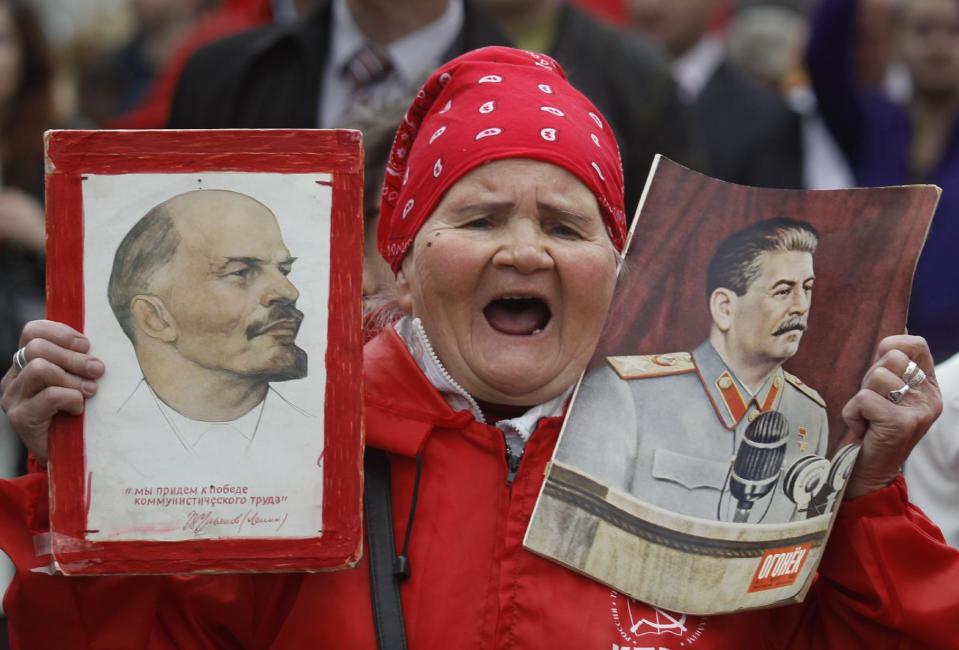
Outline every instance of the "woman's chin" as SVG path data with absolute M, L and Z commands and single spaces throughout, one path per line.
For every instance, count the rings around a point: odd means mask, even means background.
M 557 366 L 554 359 L 525 350 L 516 350 L 510 351 L 502 349 L 497 352 L 483 357 L 480 367 L 476 368 L 474 376 L 477 382 L 474 396 L 485 401 L 523 405 L 531 405 L 547 401 L 564 392 L 575 380 L 579 373 L 569 373 L 569 364 Z
M 532 404 L 547 401 L 565 391 L 578 377 L 582 368 L 577 369 L 578 365 L 585 365 L 586 360 L 577 359 L 569 354 L 569 348 L 561 339 L 561 330 L 554 321 L 542 329 L 529 334 L 514 334 L 497 330 L 486 323 L 472 338 L 469 354 L 472 358 L 469 364 L 471 373 L 481 386 L 476 396 L 483 400 L 519 404 Z M 493 392 L 498 396 L 493 399 Z

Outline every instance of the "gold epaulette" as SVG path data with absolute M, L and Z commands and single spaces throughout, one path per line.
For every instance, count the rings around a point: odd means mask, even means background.
M 687 373 L 696 370 L 691 354 L 687 352 L 678 352 L 665 354 L 625 356 L 613 356 L 607 357 L 607 361 L 623 380 L 659 377 Z
M 787 381 L 805 395 L 822 407 L 826 409 L 826 403 L 817 391 L 807 385 L 794 375 L 784 370 L 783 373 Z

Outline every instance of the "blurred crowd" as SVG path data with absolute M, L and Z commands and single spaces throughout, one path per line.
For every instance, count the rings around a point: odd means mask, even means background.
M 959 277 L 953 257 L 959 232 L 959 4 L 953 0 L 427 0 L 0 0 L 0 359 L 11 359 L 22 323 L 43 315 L 44 263 L 42 132 L 51 128 L 359 127 L 367 132 L 367 233 L 375 233 L 378 199 L 391 137 L 408 96 L 434 66 L 455 54 L 488 44 L 511 44 L 552 55 L 613 124 L 623 154 L 628 212 L 636 207 L 655 152 L 726 181 L 767 187 L 824 189 L 933 182 L 945 190 L 917 271 L 909 317 L 909 330 L 927 338 L 938 363 L 959 353 Z M 369 245 L 363 289 L 371 316 L 392 279 Z M 956 473 L 956 423 L 942 424 L 932 462 Z M 14 474 L 23 460 L 12 437 L 0 431 L 0 473 Z M 959 400 L 959 385 L 943 386 L 947 403 Z

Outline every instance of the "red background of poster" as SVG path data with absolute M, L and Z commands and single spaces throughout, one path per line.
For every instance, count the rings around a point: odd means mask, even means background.
M 740 186 L 713 179 L 661 158 L 634 227 L 626 264 L 593 365 L 603 363 L 606 356 L 690 351 L 708 337 L 710 322 L 705 286 L 706 267 L 717 246 L 727 236 L 753 222 L 784 216 L 809 222 L 818 230 L 820 243 L 814 256 L 815 286 L 808 324 L 798 353 L 783 366 L 819 392 L 826 401 L 830 424 L 830 455 L 845 428 L 840 415 L 842 406 L 856 393 L 881 337 L 904 332 L 914 269 L 939 196 L 935 186 L 822 191 L 777 190 Z
M 333 178 L 331 223 L 329 312 L 326 367 L 323 534 L 313 538 L 285 540 L 196 540 L 173 542 L 92 542 L 87 540 L 83 416 L 58 416 L 50 430 L 49 455 L 51 519 L 51 552 L 66 574 L 138 573 L 169 573 L 199 571 L 282 571 L 331 569 L 350 565 L 360 558 L 362 523 L 362 357 L 361 324 L 363 160 L 360 135 L 354 131 L 278 130 L 220 130 L 210 131 L 60 131 L 47 134 L 47 307 L 48 317 L 84 331 L 83 243 L 84 233 L 81 178 L 86 174 L 228 172 L 331 173 Z

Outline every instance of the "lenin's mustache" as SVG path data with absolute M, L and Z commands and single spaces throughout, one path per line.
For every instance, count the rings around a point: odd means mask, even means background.
M 289 321 L 294 323 L 297 332 L 304 317 L 303 312 L 297 309 L 293 302 L 280 302 L 271 306 L 265 318 L 248 325 L 245 332 L 248 340 L 258 336 L 281 321 Z
M 785 321 L 773 332 L 773 336 L 779 336 L 794 331 L 804 332 L 807 326 L 805 317 L 799 316 L 795 316 Z

